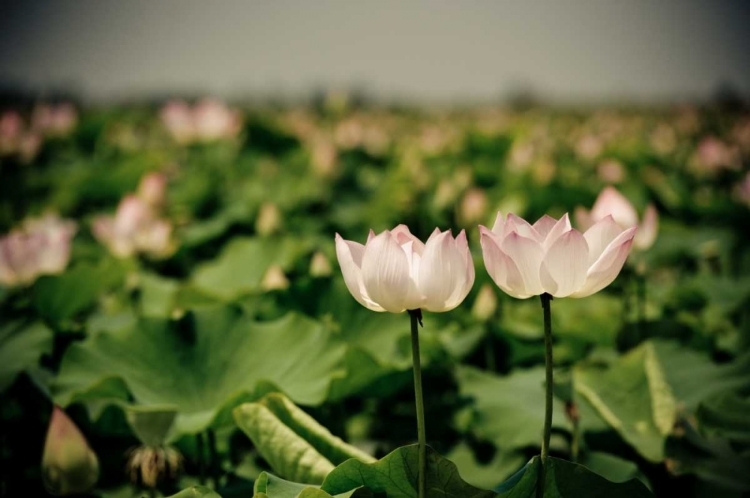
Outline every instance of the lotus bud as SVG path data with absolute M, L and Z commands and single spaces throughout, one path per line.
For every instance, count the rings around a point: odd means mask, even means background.
M 288 289 L 290 282 L 279 265 L 271 265 L 266 271 L 260 285 L 264 291 L 281 290 Z
M 490 284 L 484 284 L 478 293 L 471 311 L 472 315 L 479 321 L 487 321 L 494 315 L 497 309 L 497 297 L 495 292 Z
M 313 256 L 311 260 L 310 267 L 309 271 L 311 276 L 316 277 L 326 277 L 331 275 L 332 271 L 331 265 L 327 257 L 322 252 L 318 251 Z
M 61 408 L 54 406 L 45 444 L 42 462 L 42 473 L 45 486 L 51 493 L 63 496 L 84 493 L 92 489 L 98 479 L 99 471 L 98 459 L 95 454 L 78 428 L 70 419 Z
M 276 204 L 268 202 L 261 205 L 255 224 L 255 228 L 257 233 L 263 236 L 267 236 L 277 231 L 281 228 L 282 220 L 282 215 Z

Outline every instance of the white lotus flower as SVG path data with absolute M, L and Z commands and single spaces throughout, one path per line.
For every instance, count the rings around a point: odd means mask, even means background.
M 475 273 L 464 230 L 454 239 L 450 231 L 441 232 L 437 227 L 425 244 L 411 234 L 406 225 L 400 225 L 390 231 L 386 230 L 376 236 L 372 230 L 365 245 L 344 239 L 336 233 L 336 247 L 337 255 L 347 287 L 355 299 L 364 306 L 374 311 L 400 312 L 419 309 L 436 312 L 448 311 L 459 305 L 465 298 L 474 282 Z
M 586 230 L 610 214 L 618 224 L 625 228 L 639 226 L 633 242 L 634 247 L 641 250 L 645 250 L 652 246 L 656 238 L 658 230 L 658 212 L 653 204 L 649 204 L 644 211 L 643 218 L 639 223 L 638 214 L 631 202 L 614 187 L 608 186 L 601 191 L 590 212 L 580 207 L 576 209 L 575 214 L 576 222 L 581 229 Z
M 53 214 L 47 214 L 40 218 L 27 219 L 21 227 L 0 238 L 0 283 L 10 286 L 31 284 L 39 275 L 49 275 L 62 273 L 69 262 L 71 250 L 71 241 L 77 230 L 77 224 L 70 220 L 64 220 Z
M 507 220 L 499 212 L 492 230 L 480 225 L 482 247 L 486 269 L 497 285 L 509 295 L 522 299 L 547 293 L 555 297 L 584 297 L 599 291 L 611 283 L 619 273 L 631 249 L 636 227 L 622 229 L 610 214 L 595 224 L 583 234 L 572 228 L 567 214 L 558 220 L 545 215 L 532 225 L 519 217 L 509 213 Z

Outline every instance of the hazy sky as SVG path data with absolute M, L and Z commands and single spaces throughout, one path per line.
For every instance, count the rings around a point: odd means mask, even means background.
M 358 86 L 381 98 L 447 102 L 497 99 L 526 84 L 542 97 L 560 102 L 631 100 L 652 102 L 710 97 L 723 81 L 750 96 L 750 9 L 748 2 L 677 0 L 456 1 L 275 0 L 219 1 L 175 0 L 0 0 L 0 85 L 18 84 L 41 92 L 64 86 L 76 89 L 91 101 L 178 92 L 211 93 L 230 97 L 274 94 L 305 95 L 317 88 Z

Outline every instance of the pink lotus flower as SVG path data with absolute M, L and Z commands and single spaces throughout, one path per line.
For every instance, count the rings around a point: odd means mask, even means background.
M 92 230 L 95 237 L 106 246 L 113 255 L 120 257 L 130 257 L 137 253 L 141 253 L 156 257 L 165 257 L 171 254 L 174 248 L 171 239 L 172 226 L 168 221 L 159 218 L 154 210 L 143 198 L 132 194 L 122 198 L 114 216 L 99 216 L 93 222 Z
M 177 142 L 185 144 L 202 141 L 211 141 L 235 138 L 242 129 L 242 120 L 239 112 L 229 108 L 220 101 L 210 99 L 206 99 L 199 102 L 192 108 L 183 101 L 170 101 L 161 110 L 161 118 L 168 131 Z
M 640 223 L 637 212 L 629 200 L 613 187 L 609 186 L 601 191 L 590 212 L 581 207 L 577 208 L 575 212 L 576 222 L 584 231 L 610 214 L 616 222 L 624 228 L 638 226 L 638 230 L 634 239 L 634 245 L 636 249 L 645 250 L 652 246 L 656 238 L 658 230 L 658 213 L 653 204 L 649 204 L 644 212 L 643 218 Z
M 454 239 L 450 231 L 441 232 L 437 227 L 425 244 L 411 234 L 406 225 L 400 225 L 392 230 L 387 230 L 377 235 L 371 231 L 365 245 L 344 239 L 336 233 L 336 251 L 346 285 L 352 295 L 360 304 L 374 311 L 399 313 L 408 310 L 422 309 L 435 312 L 441 312 L 453 309 L 463 301 L 474 282 L 474 269 L 464 230 Z
M 31 128 L 44 135 L 64 136 L 70 133 L 77 125 L 78 117 L 77 111 L 73 105 L 69 103 L 63 103 L 59 104 L 42 104 L 36 107 L 33 112 L 31 118 Z
M 630 251 L 636 227 L 623 230 L 610 215 L 599 221 L 583 234 L 571 227 L 567 213 L 559 221 L 545 215 L 533 225 L 510 213 L 506 221 L 499 212 L 492 230 L 480 225 L 481 241 L 486 269 L 496 284 L 509 295 L 522 299 L 547 293 L 555 297 L 584 297 L 599 291 L 611 283 L 619 273 Z
M 42 460 L 43 480 L 46 488 L 51 492 L 58 495 L 69 495 L 85 493 L 95 485 L 99 475 L 99 466 L 97 457 L 88 444 L 85 438 L 79 429 L 70 419 L 61 408 L 54 406 L 46 438 Z
M 60 219 L 57 215 L 48 214 L 41 218 L 27 220 L 20 229 L 16 229 L 0 239 L 0 283 L 9 286 L 28 285 L 41 275 L 57 274 L 62 272 L 70 260 L 71 240 L 77 229 L 74 221 Z

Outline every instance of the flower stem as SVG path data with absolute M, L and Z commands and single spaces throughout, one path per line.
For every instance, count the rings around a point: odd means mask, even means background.
M 419 498 L 425 498 L 426 482 L 426 437 L 424 415 L 424 406 L 422 386 L 418 328 L 422 323 L 422 316 L 420 308 L 415 310 L 408 310 L 411 320 L 411 336 L 416 407 L 418 438 L 418 494 Z
M 204 486 L 206 482 L 206 472 L 204 452 L 205 452 L 205 444 L 202 432 L 201 433 L 196 434 L 196 448 L 198 461 L 199 475 L 199 483 Z
M 545 382 L 545 413 L 543 437 L 541 452 L 542 471 L 541 488 L 542 492 L 539 496 L 543 496 L 544 482 L 544 474 L 547 466 L 547 462 L 549 451 L 553 409 L 553 358 L 552 343 L 551 320 L 551 308 L 550 304 L 553 298 L 550 294 L 545 293 L 540 296 L 543 310 L 544 320 L 545 360 L 546 373 Z

